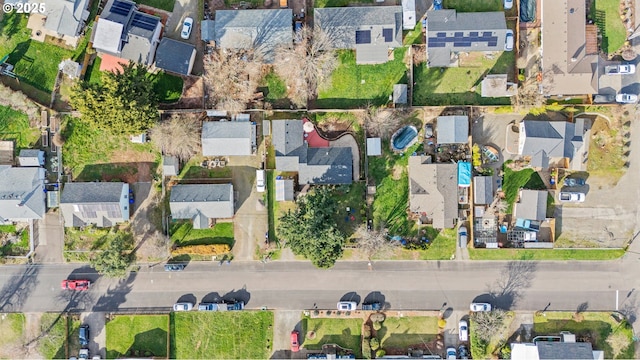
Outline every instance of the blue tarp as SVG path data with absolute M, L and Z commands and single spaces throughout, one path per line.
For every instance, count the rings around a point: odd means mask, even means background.
M 471 183 L 471 163 L 467 162 L 459 162 L 458 165 L 458 186 L 463 187 L 470 187 Z

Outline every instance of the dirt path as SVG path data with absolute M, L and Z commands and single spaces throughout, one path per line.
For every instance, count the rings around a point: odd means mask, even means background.
M 137 183 L 133 185 L 135 197 L 134 212 L 131 222 L 136 245 L 136 254 L 139 260 L 152 262 L 159 261 L 168 257 L 168 240 L 162 233 L 162 229 L 158 229 L 156 222 L 153 218 L 154 214 L 153 212 L 159 205 L 160 195 L 150 183 Z

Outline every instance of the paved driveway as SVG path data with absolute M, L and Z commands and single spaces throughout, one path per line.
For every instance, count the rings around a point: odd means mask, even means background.
M 201 40 L 201 20 L 199 16 L 198 5 L 198 0 L 176 0 L 173 11 L 166 24 L 164 32 L 164 36 L 173 39 L 186 42 L 196 46 L 197 52 L 193 70 L 193 74 L 199 75 L 202 74 L 203 66 L 203 57 L 204 45 Z M 181 32 L 184 20 L 188 17 L 194 18 L 194 23 L 189 40 L 185 40 L 181 38 Z
M 64 232 L 63 221 L 61 214 L 58 212 L 48 212 L 43 220 L 37 221 L 35 226 L 37 227 L 36 233 L 38 237 L 35 258 L 36 263 L 63 263 Z
M 103 359 L 106 358 L 106 340 L 105 317 L 105 313 L 99 312 L 84 312 L 80 314 L 81 323 L 89 325 L 90 331 L 90 336 L 89 343 L 87 347 L 89 349 L 91 357 L 98 355 L 100 355 Z

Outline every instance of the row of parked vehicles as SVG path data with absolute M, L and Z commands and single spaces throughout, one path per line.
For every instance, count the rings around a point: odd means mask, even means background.
M 353 311 L 357 310 L 357 303 L 353 301 L 341 301 L 337 303 L 337 310 L 342 311 Z M 372 302 L 374 303 L 363 304 L 362 306 L 362 310 L 371 311 L 377 311 L 382 309 L 382 304 L 379 302 Z
M 231 301 L 233 302 L 210 303 L 202 303 L 198 305 L 197 310 L 200 311 L 239 311 L 244 309 L 245 303 L 242 301 Z M 181 302 L 174 304 L 173 309 L 175 311 L 190 311 L 194 309 L 194 303 L 188 302 Z

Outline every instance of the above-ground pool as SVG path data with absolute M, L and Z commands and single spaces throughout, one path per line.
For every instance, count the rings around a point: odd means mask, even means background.
M 391 143 L 394 150 L 401 151 L 405 149 L 409 146 L 413 144 L 417 139 L 418 132 L 415 126 L 405 126 L 394 133 L 391 139 Z

